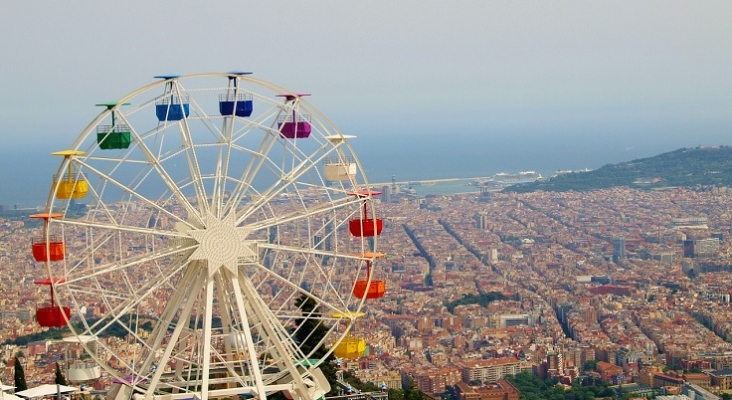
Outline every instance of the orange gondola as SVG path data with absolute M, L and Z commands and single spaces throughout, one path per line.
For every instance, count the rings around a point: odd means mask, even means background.
M 371 258 L 383 258 L 385 254 L 379 253 L 369 253 L 362 255 L 366 258 L 370 258 L 366 261 L 367 271 L 366 280 L 357 280 L 353 289 L 353 295 L 362 299 L 376 299 L 381 298 L 384 296 L 386 288 L 386 282 L 383 280 L 372 279 L 371 272 Z
M 56 261 L 60 261 L 64 259 L 65 245 L 59 236 L 52 235 L 48 235 L 48 225 L 49 219 L 62 217 L 62 214 L 58 213 L 42 213 L 30 215 L 30 218 L 37 219 L 43 219 L 44 221 L 43 229 L 41 237 L 32 238 L 32 253 L 34 258 L 37 262 Z

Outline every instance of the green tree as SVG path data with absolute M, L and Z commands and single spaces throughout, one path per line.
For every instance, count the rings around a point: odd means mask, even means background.
M 410 384 L 410 385 L 404 392 L 404 400 L 420 400 L 422 399 L 422 395 L 420 391 L 412 384 Z
M 596 369 L 597 365 L 597 361 L 595 360 L 587 360 L 583 365 L 583 370 L 586 371 L 591 371 Z
M 316 312 L 316 301 L 304 294 L 303 294 L 295 301 L 295 305 L 300 309 L 300 312 L 303 317 L 296 320 L 297 328 L 296 326 L 295 338 L 299 344 L 304 354 L 309 355 L 314 358 L 322 359 L 327 351 L 324 345 L 319 348 L 315 348 L 327 334 L 328 330 L 320 319 L 313 317 Z M 334 361 L 333 355 L 330 355 L 319 367 L 328 381 L 331 387 L 330 395 L 337 395 L 337 386 L 336 371 L 332 361 Z
M 25 376 L 23 368 L 17 356 L 14 359 L 14 384 L 16 392 L 22 391 L 28 389 L 25 379 Z
M 296 325 L 294 335 L 295 341 L 299 344 L 301 349 L 307 357 L 321 359 L 325 356 L 326 349 L 322 346 L 316 349 L 316 347 L 326 335 L 328 331 L 327 329 L 315 314 L 317 313 L 315 300 L 303 294 L 295 300 L 295 305 L 299 308 L 302 318 L 295 319 Z M 337 395 L 337 382 L 332 354 L 319 366 L 331 387 L 331 391 L 326 395 L 331 396 Z M 269 399 L 278 400 L 287 400 L 282 392 L 277 392 L 267 396 Z
M 459 400 L 460 397 L 456 386 L 448 385 L 446 385 L 445 389 L 446 391 L 440 397 L 444 400 Z
M 387 394 L 388 392 L 388 399 L 391 400 L 405 400 L 404 394 L 403 390 L 392 389 L 388 389 Z
M 67 383 L 58 363 L 57 361 L 56 363 L 55 378 L 55 384 L 62 385 L 66 385 Z
M 325 349 L 321 346 L 318 350 L 315 349 L 318 344 L 325 336 L 328 330 L 320 319 L 315 317 L 314 313 L 317 313 L 315 300 L 304 294 L 295 300 L 295 304 L 300 310 L 300 312 L 303 317 L 296 320 L 297 328 L 296 326 L 295 338 L 299 344 L 304 354 L 319 358 L 325 354 Z

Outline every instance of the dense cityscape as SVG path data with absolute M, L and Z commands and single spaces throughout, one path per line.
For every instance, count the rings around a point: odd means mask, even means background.
M 376 202 L 385 227 L 378 239 L 378 249 L 387 255 L 375 269 L 378 279 L 386 281 L 386 293 L 381 300 L 367 302 L 364 316 L 355 326 L 354 335 L 365 340 L 369 349 L 363 357 L 341 360 L 341 366 L 363 381 L 397 390 L 412 382 L 424 395 L 439 396 L 456 387 L 463 398 L 518 398 L 518 390 L 503 378 L 525 371 L 569 385 L 577 379 L 605 381 L 634 396 L 690 394 L 713 397 L 732 389 L 732 313 L 728 310 L 732 291 L 729 235 L 732 222 L 727 206 L 732 200 L 732 191 L 722 188 L 645 190 L 623 187 L 589 192 L 523 193 L 484 191 L 480 193 L 418 196 L 400 194 L 399 187 L 386 187 Z M 57 362 L 67 367 L 81 364 L 86 358 L 80 344 L 42 339 L 21 346 L 13 341 L 46 330 L 35 321 L 35 308 L 47 301 L 48 287 L 32 283 L 46 274 L 42 264 L 33 262 L 29 239 L 40 234 L 39 225 L 31 226 L 27 217 L 7 217 L 0 220 L 0 275 L 0 335 L 5 343 L 0 354 L 4 367 L 0 381 L 13 382 L 13 358 L 19 354 L 29 386 L 53 382 Z M 105 348 L 125 354 L 125 341 L 112 337 L 103 339 Z M 103 374 L 88 385 L 100 390 L 109 386 L 111 378 Z M 485 294 L 501 294 L 484 302 Z
M 3 56 L 0 65 L 0 135 L 3 145 L 0 180 L 0 400 L 732 400 L 732 77 L 732 1 L 626 1 L 263 1 L 83 1 L 7 2 L 0 17 Z

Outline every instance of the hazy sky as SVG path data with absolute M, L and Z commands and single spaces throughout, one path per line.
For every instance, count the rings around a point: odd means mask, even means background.
M 0 17 L 0 136 L 5 144 L 33 144 L 59 140 L 67 144 L 98 111 L 93 104 L 113 100 L 153 80 L 152 75 L 244 70 L 294 90 L 313 93 L 312 101 L 346 132 L 387 136 L 419 132 L 423 135 L 481 135 L 504 139 L 512 137 L 570 138 L 592 136 L 615 136 L 633 146 L 633 140 L 663 141 L 673 148 L 703 144 L 732 144 L 732 2 L 728 1 L 409 1 L 114 1 L 17 1 L 5 2 Z

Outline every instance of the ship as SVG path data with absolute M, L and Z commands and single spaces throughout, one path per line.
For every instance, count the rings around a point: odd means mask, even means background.
M 513 174 L 501 172 L 494 175 L 493 177 L 493 181 L 503 184 L 511 184 L 526 183 L 533 182 L 537 180 L 543 179 L 542 175 L 534 171 L 521 171 L 517 174 Z
M 588 172 L 592 171 L 592 170 L 588 168 L 583 168 L 585 169 L 577 170 L 557 170 L 555 174 L 551 177 L 556 177 L 562 175 L 573 173 Z

